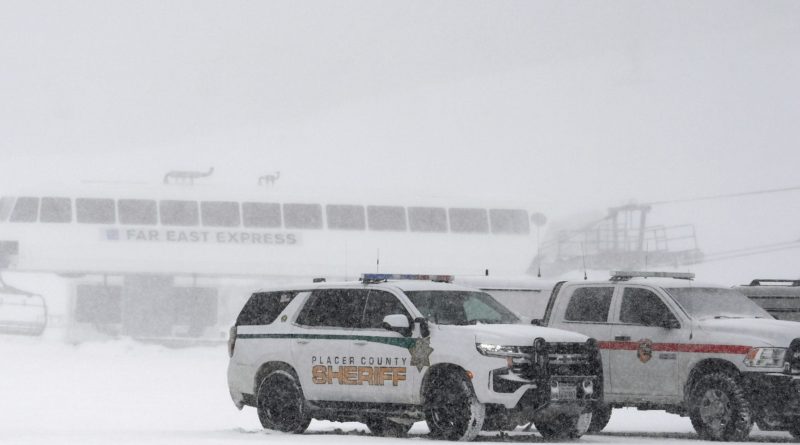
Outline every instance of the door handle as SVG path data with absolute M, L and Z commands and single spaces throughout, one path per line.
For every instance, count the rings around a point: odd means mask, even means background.
M 354 344 L 362 346 L 367 344 L 369 342 L 362 340 L 358 340 L 360 341 L 354 341 Z
M 615 337 L 615 341 L 630 341 L 631 339 L 631 337 L 626 335 L 620 335 L 622 336 L 617 336 Z
M 295 341 L 297 342 L 295 343 L 300 344 L 308 344 L 309 342 L 309 340 L 303 339 L 299 339 Z

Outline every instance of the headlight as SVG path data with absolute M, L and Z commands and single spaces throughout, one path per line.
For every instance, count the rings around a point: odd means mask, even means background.
M 779 368 L 783 366 L 786 354 L 786 348 L 753 348 L 749 350 L 744 359 L 744 364 L 749 367 L 775 367 Z
M 521 356 L 524 354 L 522 351 L 520 346 L 514 346 L 500 345 L 480 343 L 476 343 L 476 347 L 479 352 L 484 355 L 491 356 L 505 357 L 512 356 Z

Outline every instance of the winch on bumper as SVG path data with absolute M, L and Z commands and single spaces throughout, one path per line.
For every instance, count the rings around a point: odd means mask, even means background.
M 744 387 L 747 388 L 748 398 L 760 419 L 759 428 L 767 430 L 785 430 L 800 422 L 800 339 L 795 339 L 788 350 L 782 373 L 774 372 L 767 373 L 751 372 L 743 374 Z
M 496 369 L 491 372 L 491 388 L 495 393 L 519 396 L 517 404 L 513 409 L 524 417 L 529 417 L 543 410 L 575 414 L 589 410 L 598 402 L 602 400 L 602 367 L 599 349 L 595 341 L 591 339 L 585 343 L 548 343 L 538 337 L 530 347 L 521 347 L 519 353 L 509 354 L 506 367 Z

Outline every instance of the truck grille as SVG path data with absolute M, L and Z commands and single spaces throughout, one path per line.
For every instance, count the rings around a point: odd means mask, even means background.
M 548 373 L 552 376 L 587 376 L 598 375 L 601 370 L 598 365 L 600 363 L 597 357 L 597 347 L 592 343 L 547 343 L 548 365 L 547 364 Z
M 790 374 L 800 374 L 800 338 L 795 338 L 791 343 L 789 348 L 787 352 L 786 360 L 785 371 Z
M 599 357 L 599 351 L 594 341 L 583 343 L 546 343 L 542 351 L 538 353 L 533 346 L 522 348 L 521 352 L 525 353 L 525 359 L 515 359 L 512 370 L 517 374 L 528 379 L 544 378 L 554 376 L 599 376 L 602 372 Z

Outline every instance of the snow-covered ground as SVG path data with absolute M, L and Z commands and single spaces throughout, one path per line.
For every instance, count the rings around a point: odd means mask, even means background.
M 228 359 L 224 346 L 175 349 L 123 340 L 70 345 L 55 339 L 2 336 L 0 343 L 0 444 L 171 444 L 285 443 L 300 444 L 335 443 L 369 444 L 402 441 L 427 441 L 427 428 L 422 421 L 414 426 L 411 439 L 372 438 L 363 424 L 314 421 L 304 436 L 289 435 L 262 429 L 252 408 L 237 411 L 228 396 L 225 373 Z M 687 419 L 657 411 L 616 410 L 605 434 L 583 436 L 580 443 L 637 443 L 666 442 L 699 443 Z M 764 433 L 754 430 L 752 441 L 789 442 L 792 437 L 783 433 Z M 537 434 L 517 431 L 507 441 L 543 442 Z M 493 442 L 504 440 L 493 434 L 480 437 L 480 441 Z

